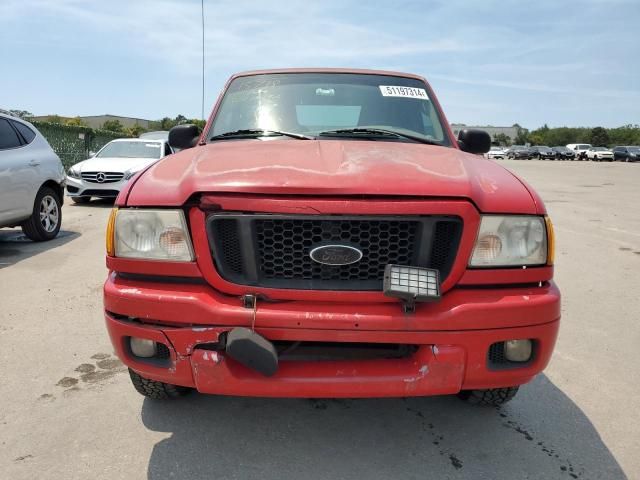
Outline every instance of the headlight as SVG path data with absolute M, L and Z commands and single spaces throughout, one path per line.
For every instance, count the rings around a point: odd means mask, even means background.
M 502 216 L 489 215 L 483 216 L 478 235 L 469 265 L 475 267 L 498 267 L 543 265 L 552 260 L 549 250 L 550 246 L 545 218 L 540 216 Z
M 107 232 L 107 249 L 109 253 L 109 235 L 113 236 L 113 253 L 117 257 L 178 261 L 193 261 L 194 257 L 192 245 L 183 211 L 177 210 L 120 209 L 114 212 L 113 227 Z
M 127 180 L 131 179 L 133 176 L 137 174 L 139 170 L 128 170 L 124 172 L 124 179 Z
M 69 177 L 74 178 L 80 179 L 81 178 L 81 174 L 79 170 L 76 166 L 71 166 L 73 167 L 69 168 L 67 173 Z

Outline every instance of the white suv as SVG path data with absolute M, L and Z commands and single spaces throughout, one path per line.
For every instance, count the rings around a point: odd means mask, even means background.
M 565 147 L 572 150 L 575 152 L 577 160 L 587 160 L 587 154 L 588 150 L 592 148 L 592 144 L 569 144 Z
M 65 173 L 61 162 L 46 140 L 33 125 L 23 120 L 0 111 L 0 227 L 10 227 L 21 226 L 25 235 L 35 241 L 43 241 L 55 238 L 60 230 L 62 215 L 61 211 L 65 182 Z

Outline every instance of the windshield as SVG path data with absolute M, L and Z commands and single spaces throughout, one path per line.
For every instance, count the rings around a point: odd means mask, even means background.
M 133 158 L 142 158 L 157 159 L 161 158 L 161 144 L 156 142 L 148 142 L 118 141 L 107 144 L 95 157 Z
M 243 130 L 277 131 L 309 136 L 314 138 L 324 132 L 357 128 L 379 128 L 410 135 L 446 146 L 450 144 L 441 120 L 429 96 L 426 85 L 417 79 L 383 75 L 320 73 L 297 73 L 293 74 L 265 74 L 236 78 L 228 87 L 207 138 Z M 405 138 L 394 138 L 394 141 L 412 141 Z M 340 138 L 345 138 L 345 133 L 341 131 Z M 317 138 L 333 138 L 329 135 Z
M 596 151 L 605 151 L 608 149 L 604 147 L 596 147 L 591 150 Z
M 636 153 L 640 152 L 640 147 L 629 147 L 627 148 L 629 152 Z
M 566 147 L 553 147 L 553 149 L 559 152 L 566 152 L 571 150 Z

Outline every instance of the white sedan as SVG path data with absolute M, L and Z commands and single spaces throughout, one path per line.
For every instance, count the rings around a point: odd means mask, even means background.
M 165 140 L 143 139 L 118 139 L 110 142 L 89 159 L 73 165 L 67 172 L 67 195 L 76 203 L 88 203 L 92 197 L 107 198 L 115 198 L 126 183 L 139 171 L 167 155 L 173 153 L 171 148 Z
M 506 157 L 506 149 L 502 147 L 491 147 L 489 151 L 490 152 L 488 152 L 484 154 L 485 158 L 490 159 L 505 159 Z
M 587 151 L 586 155 L 589 160 L 598 161 L 614 161 L 614 156 L 612 150 L 605 147 L 593 147 Z

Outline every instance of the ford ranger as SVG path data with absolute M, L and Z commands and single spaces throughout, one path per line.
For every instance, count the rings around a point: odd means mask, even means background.
M 507 169 L 481 156 L 490 149 L 490 137 L 483 131 L 463 129 L 455 139 L 433 91 L 424 78 L 412 74 L 350 69 L 283 69 L 235 74 L 224 88 L 202 133 L 194 125 L 179 125 L 170 132 L 169 143 L 178 153 L 165 157 L 137 174 L 122 190 L 109 219 L 106 238 L 108 277 L 104 286 L 104 316 L 116 354 L 128 366 L 133 385 L 141 394 L 157 399 L 176 397 L 194 389 L 207 394 L 276 397 L 398 397 L 454 394 L 474 404 L 501 405 L 549 363 L 560 323 L 560 293 L 553 281 L 554 233 L 543 202 L 532 188 Z

